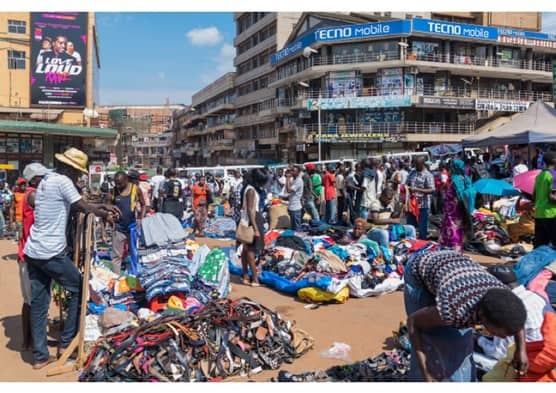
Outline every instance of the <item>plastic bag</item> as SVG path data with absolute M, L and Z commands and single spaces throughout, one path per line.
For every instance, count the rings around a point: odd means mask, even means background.
M 348 344 L 342 343 L 334 342 L 332 347 L 327 350 L 320 353 L 320 357 L 327 358 L 343 360 L 349 363 L 350 359 L 349 353 L 350 355 L 351 348 Z
M 331 293 L 321 289 L 312 287 L 302 288 L 296 293 L 300 300 L 311 302 L 331 302 L 344 303 L 348 300 L 349 296 L 349 288 L 346 286 L 337 293 L 338 294 Z

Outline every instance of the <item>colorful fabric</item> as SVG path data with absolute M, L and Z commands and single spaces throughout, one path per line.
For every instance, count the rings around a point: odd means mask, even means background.
M 27 202 L 29 194 L 36 191 L 36 188 L 28 186 L 23 201 L 23 216 L 22 235 L 19 242 L 18 247 L 18 257 L 20 262 L 24 262 L 24 251 L 25 245 L 30 234 L 31 228 L 34 222 L 34 210 Z
M 227 262 L 228 258 L 224 252 L 220 249 L 213 249 L 206 257 L 204 262 L 199 268 L 197 272 L 198 277 L 202 279 L 206 283 L 218 283 L 220 271 L 225 266 L 227 266 Z
M 453 184 L 446 189 L 443 200 L 444 204 L 444 214 L 441 229 L 441 234 L 440 241 L 441 245 L 455 249 L 457 251 L 462 252 L 464 240 L 463 219 L 463 214 L 460 202 L 457 196 L 455 184 Z
M 451 172 L 452 172 L 451 181 L 453 185 L 455 193 L 459 202 L 464 206 L 468 214 L 471 214 L 475 209 L 476 190 L 474 189 L 471 178 L 469 176 L 465 176 L 465 165 L 463 161 L 459 160 L 452 161 Z
M 508 289 L 505 285 L 468 257 L 454 251 L 446 250 L 420 254 L 416 256 L 411 268 L 411 274 L 419 280 L 436 299 L 436 306 L 442 320 L 457 328 L 471 327 L 478 322 L 474 317 L 477 305 L 488 291 L 495 288 Z

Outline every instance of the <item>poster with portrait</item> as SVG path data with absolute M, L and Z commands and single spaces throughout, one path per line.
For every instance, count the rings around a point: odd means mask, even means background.
M 30 75 L 31 105 L 35 107 L 85 107 L 86 101 L 87 39 L 87 13 L 77 13 L 41 12 L 39 13 L 31 13 L 31 71 Z

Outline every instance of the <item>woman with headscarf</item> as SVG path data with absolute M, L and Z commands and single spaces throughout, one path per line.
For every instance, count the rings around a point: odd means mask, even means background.
M 443 193 L 444 197 L 444 214 L 441 229 L 441 236 L 440 243 L 444 246 L 452 248 L 460 252 L 463 250 L 463 245 L 465 236 L 464 227 L 471 224 L 470 216 L 475 208 L 475 204 L 476 192 L 472 185 L 471 177 L 465 175 L 465 163 L 461 160 L 453 160 L 450 165 L 450 178 Z

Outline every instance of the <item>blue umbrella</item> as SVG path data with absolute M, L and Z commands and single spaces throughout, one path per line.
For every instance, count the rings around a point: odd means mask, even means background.
M 509 183 L 503 180 L 487 178 L 488 179 L 481 179 L 475 182 L 473 185 L 475 189 L 478 193 L 490 195 L 511 197 L 510 196 L 520 195 L 520 191 L 516 189 Z

